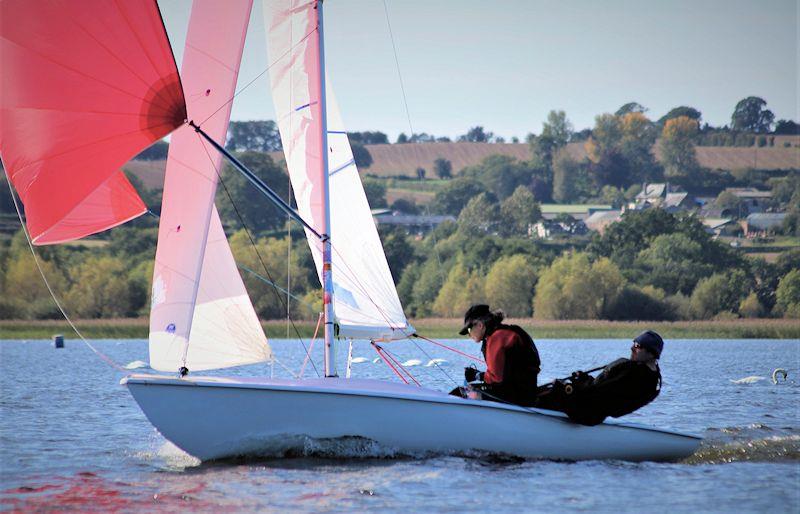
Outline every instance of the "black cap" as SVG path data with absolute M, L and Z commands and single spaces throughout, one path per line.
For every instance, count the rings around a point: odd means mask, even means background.
M 649 330 L 642 333 L 633 340 L 634 343 L 637 343 L 646 349 L 657 358 L 660 358 L 664 343 L 660 335 L 653 331 Z
M 459 332 L 460 335 L 466 335 L 475 321 L 482 321 L 490 318 L 492 314 L 488 305 L 482 304 L 478 304 L 470 307 L 466 312 L 464 318 L 464 325 Z

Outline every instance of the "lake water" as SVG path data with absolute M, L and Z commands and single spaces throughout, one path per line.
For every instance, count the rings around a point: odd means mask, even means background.
M 50 341 L 0 341 L 0 510 L 45 510 L 89 512 L 173 512 L 176 508 L 194 512 L 341 512 L 345 511 L 420 512 L 603 512 L 618 511 L 685 512 L 800 512 L 800 340 L 668 340 L 661 361 L 664 383 L 661 395 L 651 404 L 624 419 L 698 434 L 705 438 L 700 450 L 685 462 L 663 463 L 519 461 L 488 456 L 388 456 L 343 444 L 320 445 L 310 441 L 303 450 L 288 458 L 202 464 L 167 442 L 154 430 L 119 380 L 125 375 L 101 360 L 80 341 L 68 340 L 64 349 L 54 349 Z M 628 355 L 631 341 L 615 340 L 537 340 L 543 363 L 540 383 Z M 408 368 L 424 385 L 447 391 L 462 378 L 466 358 L 426 343 L 397 342 L 385 346 L 401 360 L 418 359 L 421 363 Z M 271 374 L 278 377 L 300 369 L 305 353 L 299 341 L 283 340 L 271 342 L 280 363 L 272 367 L 263 365 L 218 374 Z M 95 341 L 96 348 L 121 365 L 147 360 L 146 341 Z M 353 377 L 396 379 L 366 343 L 355 343 L 353 355 L 367 360 L 353 365 Z M 478 346 L 466 341 L 448 341 L 454 347 L 477 355 Z M 770 378 L 774 369 L 785 368 L 789 378 L 774 385 Z M 433 357 L 447 359 L 441 369 L 425 366 Z M 313 367 L 307 366 L 305 376 L 316 376 Z

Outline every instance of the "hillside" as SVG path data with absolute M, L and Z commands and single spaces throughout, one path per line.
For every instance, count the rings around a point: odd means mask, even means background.
M 433 164 L 436 159 L 443 158 L 451 161 L 455 173 L 467 166 L 477 164 L 489 155 L 500 154 L 523 160 L 530 158 L 528 144 L 446 143 L 411 143 L 407 144 L 383 144 L 366 146 L 373 159 L 373 164 L 360 172 L 383 177 L 402 176 L 416 177 L 416 168 L 426 168 L 428 178 L 433 178 Z M 772 147 L 696 147 L 698 161 L 704 168 L 729 170 L 750 168 L 765 169 L 800 169 L 800 148 L 779 146 Z M 147 188 L 161 188 L 166 161 L 130 161 L 123 168 L 140 178 Z M 581 160 L 587 156 L 582 142 L 567 144 L 567 150 L 574 159 Z M 283 160 L 282 152 L 271 152 L 271 156 L 278 162 Z

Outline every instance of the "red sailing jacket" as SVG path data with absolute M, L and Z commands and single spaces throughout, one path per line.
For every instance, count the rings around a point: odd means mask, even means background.
M 514 325 L 500 325 L 486 339 L 481 349 L 486 361 L 487 369 L 482 378 L 484 383 L 493 386 L 501 386 L 505 396 L 516 399 L 534 394 L 537 386 L 537 378 L 540 368 L 540 359 L 534 342 L 524 330 Z

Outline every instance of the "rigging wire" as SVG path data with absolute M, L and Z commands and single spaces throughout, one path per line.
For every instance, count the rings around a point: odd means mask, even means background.
M 397 49 L 395 43 L 391 26 L 386 0 L 383 0 L 385 15 L 393 50 L 394 57 L 400 85 L 407 118 L 411 133 L 409 137 L 413 137 L 414 133 L 410 112 L 408 106 L 407 99 L 405 91 L 397 53 Z
M 222 186 L 250 242 L 259 262 L 264 270 L 273 286 L 272 290 L 284 309 L 286 306 L 282 296 L 279 292 L 274 280 L 271 275 L 261 254 L 258 250 L 256 243 L 240 212 L 237 207 L 217 165 L 212 158 L 204 141 L 199 134 L 197 136 L 218 177 L 219 182 Z M 308 352 L 306 345 L 297 328 L 293 321 L 291 323 L 298 339 L 306 352 Z M 319 378 L 319 372 L 312 360 L 311 365 Z
M 22 214 L 15 194 L 11 186 L 12 182 L 7 169 L 4 169 L 5 174 L 9 185 L 9 189 L 22 229 L 38 270 L 54 302 L 64 318 L 73 330 L 88 348 L 108 364 L 119 371 L 124 373 L 128 371 L 122 366 L 96 348 L 85 338 L 67 314 L 55 294 L 44 272 L 31 240 L 30 236 L 23 220 Z
M 409 339 L 414 338 L 418 338 L 441 347 L 470 359 L 480 363 L 485 363 L 484 359 L 477 358 L 453 348 L 421 335 L 415 333 L 409 335 Z
M 226 101 L 207 117 L 197 124 L 202 125 L 214 116 L 222 109 L 233 101 L 236 97 L 247 89 L 265 74 L 276 64 L 293 51 L 295 47 L 301 44 L 319 29 L 316 27 L 308 33 L 296 43 L 289 48 L 285 52 L 258 74 L 250 81 L 237 91 Z

